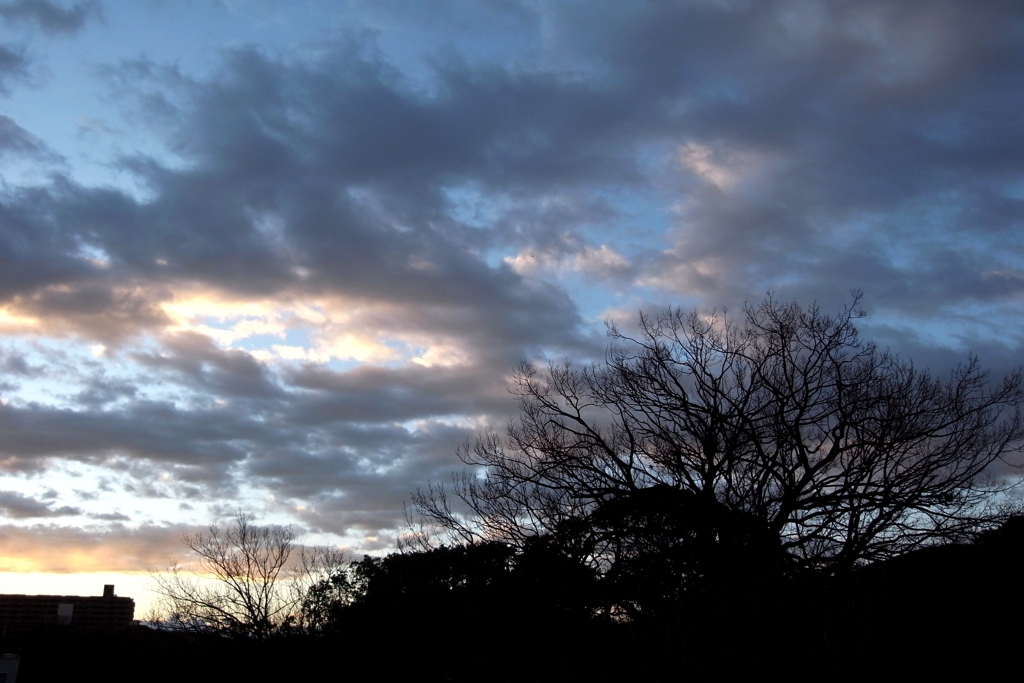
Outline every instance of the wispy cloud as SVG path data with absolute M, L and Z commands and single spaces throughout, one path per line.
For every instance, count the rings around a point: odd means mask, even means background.
M 102 18 L 102 6 L 98 0 L 87 0 L 67 6 L 47 0 L 15 0 L 13 1 L 0 3 L 0 17 L 8 22 L 30 24 L 49 34 L 73 34 L 79 31 L 88 21 Z

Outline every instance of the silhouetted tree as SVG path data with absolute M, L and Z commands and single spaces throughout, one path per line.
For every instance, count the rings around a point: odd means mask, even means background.
M 574 615 L 589 618 L 599 602 L 593 569 L 568 555 L 552 537 L 534 537 L 520 550 L 499 541 L 439 547 L 419 552 L 394 553 L 380 558 L 368 556 L 350 565 L 340 581 L 345 586 L 327 611 L 330 630 L 336 630 L 340 622 L 395 621 L 429 613 L 435 626 L 442 623 L 458 624 L 469 618 L 475 623 L 501 623 L 504 629 L 522 621 L 524 626 L 546 615 Z
M 735 511 L 713 499 L 699 496 L 689 491 L 658 484 L 629 493 L 597 506 L 586 520 L 563 524 L 556 536 L 561 542 L 577 548 L 587 548 L 589 557 L 601 555 L 606 568 L 601 581 L 606 600 L 635 618 L 674 619 L 684 599 L 692 600 L 702 595 L 712 600 L 726 593 L 736 597 L 748 597 L 749 589 L 766 589 L 765 580 L 785 575 L 791 564 L 779 541 L 760 520 L 746 513 Z
M 495 539 L 521 545 L 532 536 L 550 534 L 585 550 L 606 575 L 630 576 L 640 586 L 652 572 L 668 573 L 681 589 L 745 555 L 764 567 L 840 571 L 996 526 L 1006 515 L 996 494 L 1017 483 L 994 478 L 991 467 L 1020 449 L 1024 428 L 1019 408 L 1023 390 L 1019 371 L 993 384 L 973 356 L 944 381 L 859 337 L 853 321 L 863 315 L 855 299 L 836 315 L 772 299 L 745 308 L 742 319 L 670 309 L 652 317 L 641 313 L 635 339 L 609 324 L 612 341 L 605 363 L 577 369 L 569 362 L 551 365 L 543 377 L 529 364 L 520 365 L 512 386 L 521 409 L 504 438 L 489 432 L 459 454 L 468 465 L 484 468 L 485 476 L 465 475 L 456 479 L 454 493 L 471 512 L 460 514 L 443 487 L 433 486 L 413 499 L 420 514 L 452 540 Z
M 333 569 L 327 575 L 312 583 L 302 597 L 300 608 L 301 620 L 306 632 L 317 634 L 332 630 L 340 610 L 349 605 L 360 593 L 358 586 L 353 583 L 349 567 Z
M 303 628 L 303 603 L 311 587 L 317 586 L 327 577 L 337 575 L 343 564 L 341 552 L 325 548 L 303 549 L 297 562 L 289 562 L 295 549 L 295 531 L 287 526 L 253 524 L 253 516 L 239 511 L 232 526 L 224 530 L 215 525 L 210 526 L 208 533 L 186 534 L 182 542 L 198 559 L 199 569 L 185 568 L 174 562 L 167 572 L 153 574 L 154 590 L 163 597 L 160 604 L 167 616 L 166 625 L 184 630 L 209 631 L 238 636 L 264 638 L 285 628 Z
M 480 600 L 488 589 L 502 583 L 511 568 L 513 549 L 503 543 L 494 542 L 440 547 L 417 553 L 394 553 L 383 558 L 367 557 L 352 565 L 351 582 L 356 588 L 356 602 L 361 605 L 383 608 L 397 606 L 435 607 L 444 604 L 444 609 L 451 609 L 452 603 Z

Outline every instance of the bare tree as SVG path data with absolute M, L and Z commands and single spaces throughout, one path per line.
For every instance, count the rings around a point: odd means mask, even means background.
M 166 573 L 154 573 L 155 591 L 161 595 L 168 624 L 181 629 L 218 632 L 229 635 L 264 638 L 287 627 L 302 628 L 301 604 L 309 588 L 327 576 L 339 571 L 343 563 L 340 551 L 324 548 L 302 549 L 297 560 L 292 557 L 295 549 L 296 534 L 290 526 L 253 524 L 253 516 L 239 510 L 231 527 L 224 530 L 213 524 L 207 533 L 185 534 L 182 542 L 198 558 L 199 568 L 185 568 L 174 562 Z
M 993 468 L 1020 450 L 1024 431 L 1019 405 L 1024 394 L 1019 370 L 993 384 L 973 356 L 944 381 L 859 337 L 853 323 L 861 316 L 858 293 L 836 316 L 772 299 L 745 308 L 740 321 L 721 314 L 667 310 L 655 316 L 641 315 L 636 339 L 609 325 L 612 342 L 605 363 L 577 369 L 571 363 L 551 364 L 543 377 L 527 363 L 520 366 L 510 390 L 519 398 L 520 412 L 503 437 L 488 432 L 458 455 L 487 474 L 456 477 L 453 490 L 459 502 L 437 485 L 413 498 L 419 512 L 453 540 L 484 538 L 519 542 L 535 534 L 559 534 L 574 528 L 574 538 L 585 538 L 595 561 L 608 565 L 636 553 L 641 539 L 664 538 L 666 528 L 699 529 L 707 538 L 722 539 L 723 530 L 692 520 L 666 522 L 666 514 L 752 520 L 772 536 L 792 561 L 803 567 L 838 571 L 993 527 L 1008 516 L 999 494 L 1019 483 L 1016 477 L 999 476 Z M 651 513 L 649 501 L 670 499 L 643 493 L 655 489 L 683 493 Z M 637 520 L 655 520 L 660 532 L 636 531 Z

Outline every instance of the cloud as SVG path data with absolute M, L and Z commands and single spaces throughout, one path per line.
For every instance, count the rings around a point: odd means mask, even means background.
M 1020 77 L 1009 65 L 1022 49 L 1008 3 L 993 3 L 981 8 L 961 3 L 939 3 L 920 13 L 918 5 L 864 2 L 839 5 L 812 3 L 762 3 L 745 9 L 684 5 L 637 11 L 593 47 L 639 101 L 672 102 L 679 160 L 674 245 L 650 262 L 642 281 L 675 296 L 696 293 L 709 300 L 737 302 L 778 286 L 804 299 L 855 284 L 933 282 L 935 291 L 900 294 L 903 287 L 880 286 L 869 293 L 877 305 L 933 308 L 985 291 L 974 286 L 991 255 L 990 229 L 999 231 L 1007 260 L 1019 257 L 1021 244 L 1004 231 L 1022 220 L 1018 200 L 993 196 L 993 189 L 1018 183 L 1001 161 L 1020 155 L 1014 143 L 1006 150 L 999 141 L 1020 139 L 1020 119 L 1013 116 Z M 946 262 L 945 276 L 907 264 L 934 264 L 937 258 Z
M 118 457 L 173 464 L 202 471 L 208 483 L 213 484 L 226 476 L 226 468 L 233 462 L 244 459 L 245 451 L 239 440 L 261 440 L 270 445 L 276 441 L 263 426 L 231 411 L 201 410 L 183 410 L 166 403 L 136 401 L 114 414 L 102 411 L 71 410 L 35 405 L 24 406 L 0 405 L 0 421 L 7 436 L 0 448 L 0 453 L 7 458 L 3 467 L 14 468 L 27 461 L 61 458 L 103 463 L 117 468 Z
M 95 281 L 69 284 L 56 284 L 39 288 L 29 295 L 14 297 L 7 306 L 7 312 L 23 319 L 23 324 L 39 333 L 44 332 L 51 335 L 77 334 L 112 345 L 145 329 L 166 325 L 168 320 L 154 299 L 160 294 L 133 286 L 129 283 L 119 284 Z M 94 280 L 107 279 L 100 276 Z
M 124 522 L 131 521 L 130 517 L 121 513 L 104 513 L 100 514 L 94 514 L 90 515 L 91 518 L 103 521 L 118 522 Z
M 47 517 L 75 516 L 82 514 L 82 510 L 76 507 L 66 506 L 55 508 L 51 504 L 42 502 L 14 491 L 0 491 L 0 509 L 9 517 L 17 519 Z
M 29 59 L 24 55 L 24 50 L 21 46 L 0 44 L 0 94 L 9 94 L 8 82 L 25 78 L 28 74 Z
M 62 526 L 55 524 L 38 524 L 30 526 L 2 525 L 0 532 L 0 571 L 39 572 L 141 571 L 148 569 L 157 570 L 166 567 L 169 558 L 183 555 L 181 542 L 182 534 L 198 531 L 195 527 L 145 524 L 133 530 L 115 523 L 111 529 L 91 529 Z
M 16 0 L 11 2 L 0 3 L 0 17 L 10 23 L 24 23 L 33 25 L 48 34 L 73 34 L 79 32 L 88 21 L 102 18 L 102 6 L 98 0 L 88 0 L 74 3 L 67 7 L 49 0 Z
M 44 142 L 18 125 L 9 117 L 0 115 L 0 157 L 14 155 L 50 159 L 54 157 Z M 2 50 L 0 52 L 0 72 L 4 71 Z
M 134 358 L 145 367 L 155 370 L 165 370 L 175 374 L 198 390 L 211 395 L 227 397 L 238 396 L 249 398 L 279 398 L 283 394 L 275 384 L 263 364 L 244 351 L 219 349 L 208 337 L 193 333 L 182 333 L 168 336 L 159 354 L 137 354 Z
M 952 362 L 942 345 L 986 349 L 998 367 L 1011 367 L 1020 351 L 1024 208 L 1021 17 L 1015 2 L 779 2 L 493 3 L 473 9 L 442 1 L 409 13 L 395 4 L 366 6 L 339 36 L 293 49 L 225 47 L 206 69 L 136 57 L 100 69 L 122 119 L 148 136 L 146 150 L 129 148 L 113 162 L 125 184 L 98 185 L 47 160 L 47 145 L 10 118 L 0 118 L 0 154 L 56 169 L 41 183 L 0 187 L 0 329 L 3 333 L 0 468 L 27 477 L 72 465 L 91 472 L 89 495 L 185 502 L 191 515 L 245 496 L 313 528 L 382 542 L 401 524 L 400 505 L 413 489 L 460 466 L 453 451 L 481 428 L 501 425 L 517 408 L 505 390 L 509 372 L 521 359 L 602 359 L 601 316 L 669 302 L 732 306 L 775 292 L 830 307 L 862 286 L 879 337 L 939 364 Z M 0 16 L 44 27 L 44 8 L 96 19 L 99 4 L 7 3 Z M 24 58 L 0 51 L 0 78 L 19 74 Z
M 172 147 L 190 163 L 184 170 L 171 170 L 151 160 L 129 166 L 149 188 L 146 201 L 64 180 L 28 195 L 12 194 L 5 204 L 19 238 L 8 241 L 12 261 L 26 265 L 26 273 L 8 273 L 9 310 L 43 329 L 61 329 L 112 343 L 164 323 L 157 308 L 170 290 L 199 285 L 238 299 L 257 295 L 299 298 L 316 291 L 405 310 L 402 318 L 418 315 L 429 326 L 429 317 L 462 318 L 470 335 L 493 330 L 490 341 L 479 349 L 507 349 L 502 362 L 514 362 L 523 355 L 522 343 L 543 343 L 537 332 L 562 344 L 579 345 L 574 328 L 579 320 L 563 291 L 529 282 L 502 265 L 488 265 L 481 250 L 508 239 L 498 232 L 476 230 L 452 218 L 443 188 L 471 178 L 491 186 L 535 188 L 545 175 L 576 186 L 609 171 L 627 158 L 611 146 L 580 137 L 575 123 L 548 114 L 575 111 L 573 89 L 586 99 L 588 89 L 549 77 L 497 72 L 487 81 L 451 64 L 441 71 L 445 94 L 430 98 L 395 85 L 385 65 L 344 48 L 313 64 L 276 61 L 250 49 L 231 52 L 221 75 L 208 82 L 188 82 L 158 69 L 126 64 L 121 76 L 139 91 L 173 82 L 182 104 L 169 116 Z M 520 139 L 552 125 L 556 126 L 525 146 Z M 523 102 L 548 99 L 547 114 Z M 163 108 L 144 98 L 137 105 L 148 112 Z
M 630 265 L 627 259 L 606 244 L 597 246 L 581 245 L 564 254 L 539 252 L 535 250 L 528 250 L 512 256 L 505 257 L 504 261 L 519 274 L 526 276 L 535 276 L 544 271 L 559 272 L 572 271 L 585 273 L 598 280 L 609 280 L 630 273 Z

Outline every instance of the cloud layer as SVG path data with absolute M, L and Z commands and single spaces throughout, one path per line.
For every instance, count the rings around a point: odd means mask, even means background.
M 0 465 L 12 488 L 0 493 L 0 512 L 25 531 L 46 517 L 70 535 L 96 533 L 113 547 L 245 506 L 363 548 L 385 547 L 401 525 L 401 504 L 411 491 L 456 469 L 455 448 L 487 425 L 501 426 L 516 406 L 505 391 L 509 372 L 520 359 L 603 358 L 602 318 L 629 319 L 638 308 L 665 305 L 735 306 L 766 292 L 836 307 L 853 287 L 865 289 L 868 333 L 941 369 L 963 351 L 984 350 L 986 364 L 1011 368 L 1020 351 L 1024 190 L 1024 17 L 1016 1 L 586 3 L 425 3 L 422 17 L 383 3 L 335 14 L 288 45 L 225 39 L 205 68 L 190 68 L 134 50 L 94 62 L 88 81 L 108 102 L 70 153 L 17 115 L 0 117 L 0 164 L 34 172 L 0 185 L 0 384 Z M 50 45 L 118 30 L 129 9 L 117 2 L 64 4 L 25 0 L 0 4 L 0 17 L 14 30 L 39 29 L 31 54 L 46 54 Z M 28 52 L 0 44 L 0 82 L 16 102 Z M 113 182 L 92 182 L 78 159 L 99 154 Z M 119 142 L 90 148 L 96 130 Z M 254 4 L 247 20 L 267 19 Z

